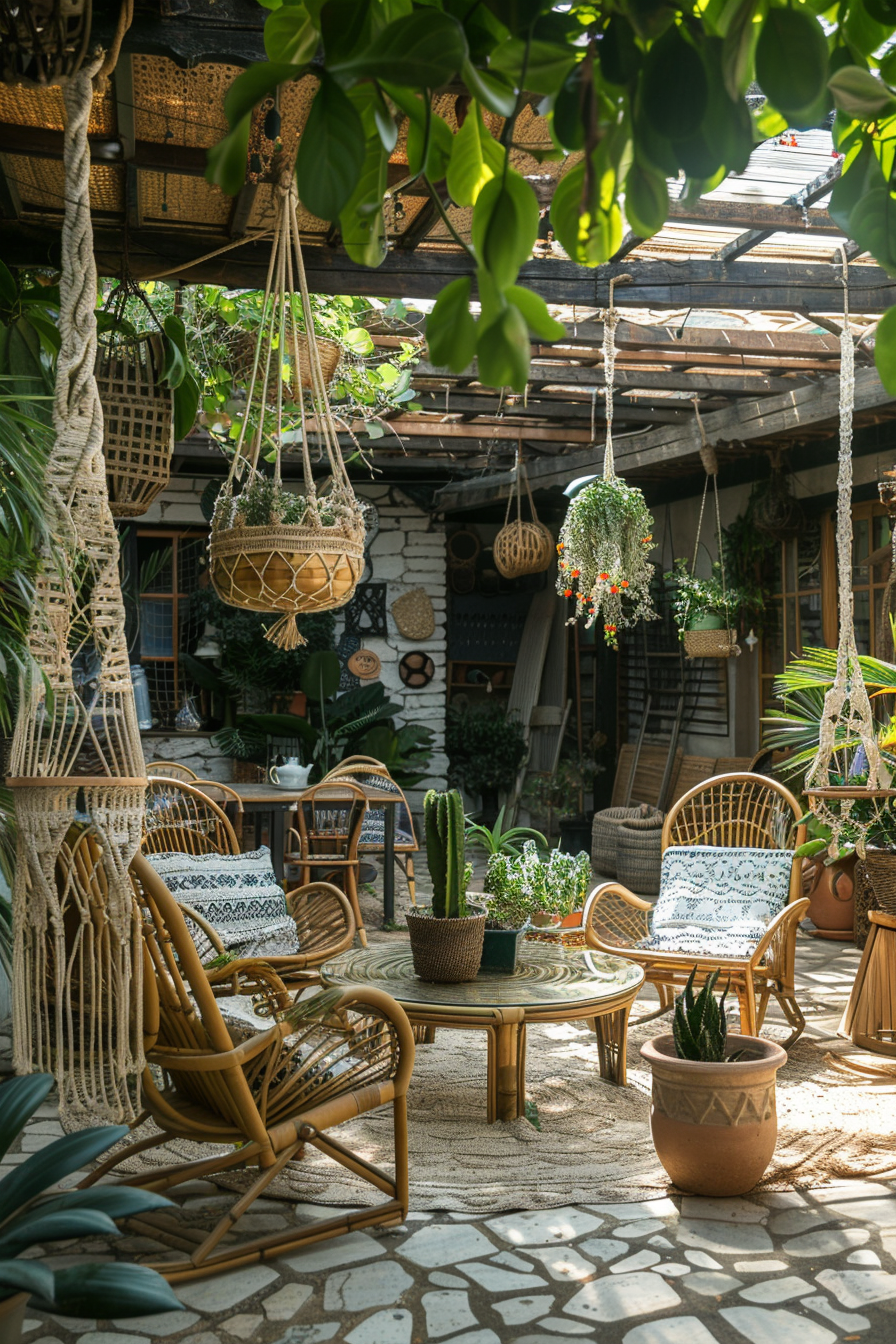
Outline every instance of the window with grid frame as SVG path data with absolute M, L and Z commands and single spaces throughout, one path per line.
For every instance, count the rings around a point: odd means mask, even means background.
M 774 694 L 774 679 L 782 672 L 787 662 L 811 647 L 836 647 L 838 634 L 836 541 L 833 511 L 829 509 L 809 520 L 797 538 L 776 543 L 774 585 L 769 596 L 769 610 L 773 613 L 762 639 L 760 700 L 762 712 L 779 705 Z M 875 500 L 853 505 L 853 555 L 852 576 L 854 607 L 854 627 L 859 651 L 892 660 L 893 643 L 885 610 L 885 597 L 891 569 L 890 523 L 885 508 Z
M 155 728 L 172 728 L 177 712 L 194 689 L 182 666 L 182 655 L 195 647 L 201 630 L 191 602 L 206 566 L 207 533 L 199 529 L 162 529 L 138 528 L 136 538 L 137 581 L 139 628 L 134 652 L 146 673 Z

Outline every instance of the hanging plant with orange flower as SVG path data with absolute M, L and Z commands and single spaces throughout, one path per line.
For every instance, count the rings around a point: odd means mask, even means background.
M 632 626 L 642 619 L 656 619 L 649 590 L 654 568 L 646 559 L 653 546 L 653 520 L 640 490 L 613 475 L 593 480 L 579 491 L 570 503 L 558 545 L 558 590 L 562 596 L 575 599 L 575 610 L 571 621 L 584 616 L 586 629 L 599 622 L 607 646 L 618 649 L 618 631 Z

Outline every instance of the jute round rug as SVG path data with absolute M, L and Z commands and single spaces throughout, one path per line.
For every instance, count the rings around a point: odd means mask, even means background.
M 411 1204 L 415 1210 L 443 1210 L 474 1214 L 582 1203 L 628 1201 L 655 1196 L 670 1185 L 655 1156 L 649 1130 L 650 1076 L 638 1053 L 641 1042 L 668 1029 L 669 1017 L 630 1030 L 628 1054 L 628 1086 L 621 1088 L 600 1079 L 593 1033 L 580 1023 L 529 1027 L 526 1076 L 531 1119 L 486 1124 L 486 1040 L 484 1032 L 441 1031 L 433 1044 L 419 1046 L 408 1100 Z M 773 1189 L 821 1185 L 846 1178 L 890 1175 L 896 1166 L 892 1140 L 896 1110 L 896 1081 L 876 1082 L 838 1071 L 829 1061 L 830 1039 L 818 1045 L 803 1037 L 778 1075 L 779 1142 L 776 1156 L 762 1186 Z M 380 1201 L 379 1193 L 309 1147 L 304 1161 L 292 1163 L 267 1192 L 280 1198 L 332 1205 L 364 1206 Z M 337 1130 L 340 1141 L 376 1165 L 392 1168 L 391 1110 L 386 1108 L 345 1123 Z M 181 1142 L 164 1150 L 173 1161 L 210 1152 Z M 238 1173 L 217 1184 L 244 1187 L 249 1176 Z

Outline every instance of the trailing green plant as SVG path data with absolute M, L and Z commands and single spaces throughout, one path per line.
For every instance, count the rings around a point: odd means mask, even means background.
M 694 995 L 694 982 L 697 971 L 697 966 L 692 971 L 684 990 L 675 1000 L 673 1031 L 676 1053 L 679 1058 L 707 1062 L 734 1061 L 741 1057 L 743 1050 L 727 1056 L 727 1023 L 725 1004 L 728 988 L 727 984 L 718 1003 L 713 993 L 720 971 L 715 969 L 708 975 L 698 995 Z
M 18 1258 L 48 1242 L 121 1234 L 115 1222 L 172 1205 L 166 1197 L 126 1185 L 96 1185 L 83 1190 L 47 1190 L 94 1160 L 129 1133 L 127 1126 L 97 1126 L 58 1138 L 11 1169 L 0 1181 L 0 1301 L 18 1293 L 29 1293 L 36 1309 L 73 1317 L 128 1318 L 184 1309 L 163 1276 L 142 1265 L 121 1262 L 82 1264 L 66 1269 L 53 1269 L 41 1258 Z M 0 1085 L 0 1156 L 4 1155 L 51 1090 L 54 1079 L 45 1073 L 14 1078 Z
M 546 851 L 548 846 L 545 836 L 533 828 L 517 826 L 504 828 L 505 806 L 502 806 L 492 828 L 476 823 L 470 818 L 466 818 L 466 842 L 469 847 L 479 849 L 489 858 L 496 854 L 506 854 L 517 857 L 520 852 L 520 841 L 531 840 Z
M 511 789 L 526 753 L 526 743 L 522 725 L 500 706 L 450 707 L 446 718 L 446 751 L 449 761 L 449 778 L 458 782 L 471 793 Z
M 671 590 L 671 606 L 681 639 L 695 620 L 711 615 L 717 615 L 730 624 L 735 622 L 743 600 L 740 591 L 723 583 L 722 568 L 719 561 L 712 561 L 710 577 L 701 577 L 691 572 L 688 560 L 682 556 L 674 561 L 673 570 L 664 573 L 664 580 Z
M 428 866 L 433 888 L 432 913 L 436 918 L 464 918 L 467 914 L 465 872 L 465 851 L 463 803 L 458 791 L 452 789 L 445 793 L 430 789 L 424 797 L 423 807 Z
M 585 798 L 597 774 L 602 773 L 605 767 L 584 756 L 577 759 L 563 759 L 554 772 L 531 775 L 527 780 L 523 793 L 523 801 L 539 816 L 547 816 L 549 836 L 553 834 L 553 817 L 571 817 L 581 815 Z
M 539 911 L 564 917 L 583 907 L 592 876 L 590 857 L 584 850 L 575 855 L 552 849 L 543 859 L 534 841 L 526 840 L 519 855 L 495 854 L 489 858 L 484 884 L 484 894 L 491 900 L 507 903 L 508 907 L 525 911 L 527 918 Z
M 640 619 L 657 619 L 649 590 L 654 568 L 646 559 L 653 546 L 653 520 L 640 489 L 615 476 L 596 478 L 580 490 L 571 500 L 560 534 L 557 588 L 562 596 L 575 599 L 574 619 L 584 616 L 586 629 L 601 620 L 605 644 L 618 649 L 618 631 L 636 624 Z
M 255 472 L 235 496 L 224 490 L 218 494 L 213 519 L 213 528 L 242 526 L 261 527 L 287 525 L 300 525 L 305 521 L 309 503 L 304 496 L 260 472 Z M 321 526 L 332 527 L 350 521 L 348 512 L 328 494 L 317 498 L 317 516 Z
M 780 549 L 769 545 L 768 534 L 760 531 L 754 522 L 753 512 L 756 495 L 755 487 L 745 510 L 734 519 L 722 532 L 722 544 L 726 577 L 741 596 L 741 615 L 744 627 L 760 635 L 767 629 L 774 609 L 769 601 L 769 594 L 774 591 L 776 557 Z

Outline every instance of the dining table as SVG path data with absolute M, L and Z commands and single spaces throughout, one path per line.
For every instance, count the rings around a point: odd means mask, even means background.
M 264 782 L 232 783 L 228 785 L 239 797 L 245 814 L 268 814 L 271 856 L 277 882 L 283 882 L 285 870 L 284 857 L 288 815 L 295 811 L 307 790 L 276 785 Z M 374 809 L 384 808 L 385 814 L 383 849 L 383 917 L 385 925 L 393 922 L 395 911 L 395 808 L 404 801 L 401 794 L 388 792 L 366 783 L 362 783 L 352 780 L 354 787 L 361 789 L 368 807 Z M 233 802 L 225 805 L 225 811 L 234 807 Z M 334 787 L 334 797 L 338 790 L 337 783 Z

